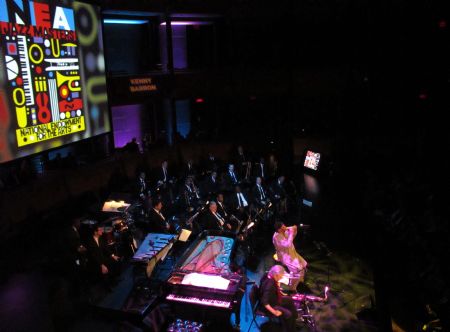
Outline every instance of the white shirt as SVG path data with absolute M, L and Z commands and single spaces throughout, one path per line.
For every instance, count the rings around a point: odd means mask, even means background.
M 239 207 L 243 206 L 244 207 L 248 206 L 248 204 L 244 197 L 242 193 L 237 193 L 238 203 Z
M 237 181 L 237 179 L 233 171 L 229 171 L 231 177 L 236 183 Z
M 153 208 L 155 212 L 159 214 L 164 221 L 165 221 L 165 217 L 163 216 L 161 212 L 154 208 Z
M 217 204 L 220 205 L 220 206 L 223 210 L 225 214 L 226 217 L 227 215 L 223 206 L 221 202 L 217 201 Z
M 225 225 L 224 224 L 224 221 L 222 217 L 221 217 L 219 213 L 215 212 L 217 213 L 214 214 L 215 216 L 218 220 L 221 226 Z

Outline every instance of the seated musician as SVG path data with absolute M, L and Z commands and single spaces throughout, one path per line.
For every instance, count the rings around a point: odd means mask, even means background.
M 260 282 L 260 290 L 259 295 L 261 308 L 265 310 L 268 315 L 272 315 L 280 318 L 283 326 L 283 330 L 286 332 L 296 331 L 295 324 L 298 314 L 294 303 L 291 297 L 282 295 L 279 282 L 285 273 L 285 271 L 283 267 L 279 265 L 274 265 L 269 271 L 268 273 L 263 276 Z
M 95 225 L 92 230 L 92 234 L 88 238 L 86 244 L 88 255 L 88 268 L 95 279 L 102 279 L 110 282 L 110 277 L 118 272 L 118 262 L 121 258 L 119 256 L 115 255 L 105 242 L 102 236 L 103 232 L 103 228 Z
M 227 172 L 225 172 L 223 177 L 224 181 L 224 189 L 228 191 L 232 191 L 235 186 L 239 184 L 239 179 L 236 173 L 235 174 L 235 169 L 233 164 L 229 164 Z
M 229 213 L 226 211 L 228 210 L 225 205 L 224 202 L 224 196 L 222 193 L 218 193 L 216 197 L 217 207 L 217 211 L 224 219 L 228 219 L 229 217 Z
M 148 197 L 151 196 L 150 188 L 148 186 L 146 180 L 146 173 L 142 171 L 139 174 L 137 181 L 137 197 L 143 201 Z
M 261 177 L 257 177 L 256 179 L 256 183 L 252 191 L 253 198 L 257 208 L 260 209 L 260 208 L 264 208 L 266 205 L 270 200 L 270 199 L 266 190 L 263 186 Z
M 250 205 L 249 207 L 250 201 L 242 191 L 240 187 L 239 185 L 235 186 L 235 192 L 230 197 L 230 203 L 232 208 L 235 212 L 237 218 L 242 220 L 247 218 L 250 207 Z
M 231 230 L 231 225 L 225 221 L 225 220 L 217 211 L 217 204 L 214 200 L 209 203 L 209 208 L 204 214 L 202 219 L 203 229 L 206 230 Z
M 195 167 L 192 159 L 189 159 L 184 166 L 184 167 L 181 174 L 183 178 L 187 178 L 190 177 L 195 178 L 197 175 L 197 171 Z
M 156 170 L 155 173 L 156 190 L 162 197 L 165 203 L 173 203 L 173 195 L 172 186 L 176 180 L 172 177 L 169 173 L 167 160 L 164 160 L 161 165 L 161 167 Z
M 214 171 L 209 175 L 207 176 L 202 184 L 202 192 L 210 197 L 213 197 L 219 190 L 219 181 L 217 177 L 217 173 L 218 172 Z
M 169 161 L 165 160 L 161 163 L 161 167 L 158 168 L 155 172 L 155 178 L 157 186 L 163 186 L 169 183 L 170 179 L 171 179 L 169 175 L 168 168 L 168 162 Z
M 274 226 L 275 228 L 275 232 L 272 239 L 276 252 L 279 261 L 287 267 L 294 276 L 291 280 L 292 284 L 292 289 L 295 290 L 300 282 L 304 282 L 304 276 L 307 263 L 297 252 L 293 243 L 294 239 L 297 234 L 297 226 L 286 227 L 283 222 L 277 221 Z
M 163 207 L 163 203 L 161 199 L 155 199 L 153 202 L 153 206 L 150 210 L 148 220 L 149 218 L 148 227 L 148 232 L 155 233 L 168 233 L 170 228 L 169 224 L 164 216 L 161 211 Z
M 218 193 L 216 197 L 217 207 L 217 211 L 219 214 L 221 216 L 230 224 L 231 228 L 232 231 L 238 230 L 237 229 L 239 225 L 239 221 L 234 215 L 230 213 L 228 208 L 224 202 L 224 196 L 222 193 Z
M 197 208 L 199 204 L 200 196 L 199 190 L 198 189 L 195 185 L 192 176 L 191 178 L 190 176 L 186 178 L 185 183 L 183 187 L 181 192 L 183 205 L 185 205 L 186 209 L 186 211 L 191 212 Z

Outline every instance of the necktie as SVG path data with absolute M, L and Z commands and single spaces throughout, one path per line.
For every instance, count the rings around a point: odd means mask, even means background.
M 165 218 L 164 217 L 160 211 L 155 210 L 160 216 L 165 222 Z
M 216 215 L 214 216 L 218 219 L 219 225 L 221 230 L 223 230 L 224 221 L 223 220 L 218 213 L 213 214 Z
M 232 177 L 235 183 L 236 181 L 237 183 L 237 180 L 235 176 L 234 172 L 231 172 Z
M 260 192 L 261 198 L 261 200 L 264 200 L 265 196 L 264 197 L 264 193 L 261 186 L 259 185 L 258 187 Z
M 238 204 L 240 208 L 242 205 L 240 194 L 240 193 L 237 194 L 238 198 Z
M 222 209 L 226 218 L 227 214 L 222 204 L 223 203 L 218 202 L 218 203 Z

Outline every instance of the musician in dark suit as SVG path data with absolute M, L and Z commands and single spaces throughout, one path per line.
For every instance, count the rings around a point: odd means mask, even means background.
M 183 178 L 186 178 L 191 177 L 194 179 L 195 179 L 197 175 L 197 171 L 196 167 L 195 167 L 192 159 L 189 159 L 184 166 L 181 174 Z
M 66 229 L 64 240 L 64 247 L 65 258 L 69 260 L 71 264 L 80 266 L 80 258 L 86 253 L 86 249 L 81 243 L 79 231 L 80 227 L 80 218 L 74 218 L 70 227 Z
M 198 207 L 200 198 L 200 194 L 199 190 L 195 185 L 192 177 L 188 176 L 185 181 L 185 185 L 181 188 L 180 192 L 182 204 L 186 211 L 191 212 Z
M 255 163 L 254 166 L 253 173 L 255 178 L 258 177 L 263 178 L 261 179 L 266 179 L 266 178 L 268 175 L 268 171 L 267 167 L 265 163 L 264 157 L 261 157 L 259 161 L 260 162 Z
M 142 171 L 139 174 L 136 185 L 137 189 L 137 197 L 143 201 L 148 197 L 149 197 L 151 193 L 150 190 L 149 186 L 147 185 L 146 178 L 146 173 Z
M 74 291 L 78 294 L 81 284 L 81 275 L 85 268 L 86 260 L 86 248 L 81 243 L 79 231 L 80 227 L 80 218 L 74 218 L 70 226 L 66 228 L 64 233 L 61 238 L 63 265 L 63 271 L 72 284 Z
M 229 197 L 230 205 L 233 211 L 236 213 L 236 217 L 242 220 L 247 218 L 250 207 L 250 201 L 246 195 L 242 192 L 242 191 L 239 185 L 235 186 L 235 192 Z
M 172 204 L 174 200 L 173 194 L 173 190 L 172 186 L 174 183 L 174 178 L 169 174 L 168 163 L 165 159 L 159 168 L 154 172 L 155 176 L 156 188 L 157 193 L 162 197 L 163 201 L 167 204 Z
M 213 197 L 219 190 L 219 181 L 217 177 L 217 173 L 218 172 L 214 171 L 206 177 L 202 185 L 202 193 L 208 196 Z
M 267 190 L 264 187 L 262 183 L 262 179 L 261 177 L 257 177 L 256 179 L 256 183 L 252 190 L 252 194 L 253 200 L 257 208 L 264 208 L 266 205 L 270 200 Z
M 292 332 L 296 331 L 295 324 L 298 314 L 294 303 L 291 297 L 283 295 L 280 288 L 279 282 L 285 273 L 286 272 L 281 265 L 274 265 L 267 274 L 263 275 L 260 282 L 260 290 L 259 294 L 261 307 L 265 310 L 268 315 L 278 317 L 280 318 L 285 332 Z
M 217 212 L 225 219 L 228 219 L 229 217 L 229 212 L 226 211 L 228 210 L 227 207 L 225 205 L 224 201 L 224 197 L 222 193 L 218 193 L 216 197 L 217 208 Z
M 155 173 L 155 181 L 157 186 L 160 186 L 168 184 L 171 179 L 168 168 L 168 162 L 169 161 L 165 160 L 161 163 L 161 167 L 157 168 L 154 173 Z
M 95 225 L 92 230 L 92 235 L 88 237 L 86 244 L 89 259 L 88 262 L 89 269 L 93 277 L 97 279 L 103 277 L 109 277 L 117 272 L 118 268 L 117 263 L 121 257 L 115 255 L 109 248 L 102 237 L 103 232 L 103 228 Z
M 148 220 L 149 218 L 148 227 L 148 232 L 155 233 L 168 233 L 170 228 L 170 225 L 169 225 L 161 211 L 163 207 L 163 202 L 159 199 L 155 199 L 153 202 L 153 206 L 150 210 Z
M 229 230 L 231 229 L 231 225 L 225 221 L 225 220 L 217 211 L 217 204 L 214 200 L 209 203 L 209 208 L 204 214 L 202 218 L 202 223 L 204 231 L 205 230 L 218 230 L 222 231 L 225 230 Z
M 224 186 L 224 190 L 229 191 L 233 191 L 233 188 L 240 183 L 238 176 L 235 171 L 235 169 L 234 164 L 228 164 L 228 169 L 223 175 Z

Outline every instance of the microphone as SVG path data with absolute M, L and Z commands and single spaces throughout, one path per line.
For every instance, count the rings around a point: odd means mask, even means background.
M 300 223 L 298 226 L 298 228 L 304 228 L 305 229 L 310 228 L 310 225 Z

